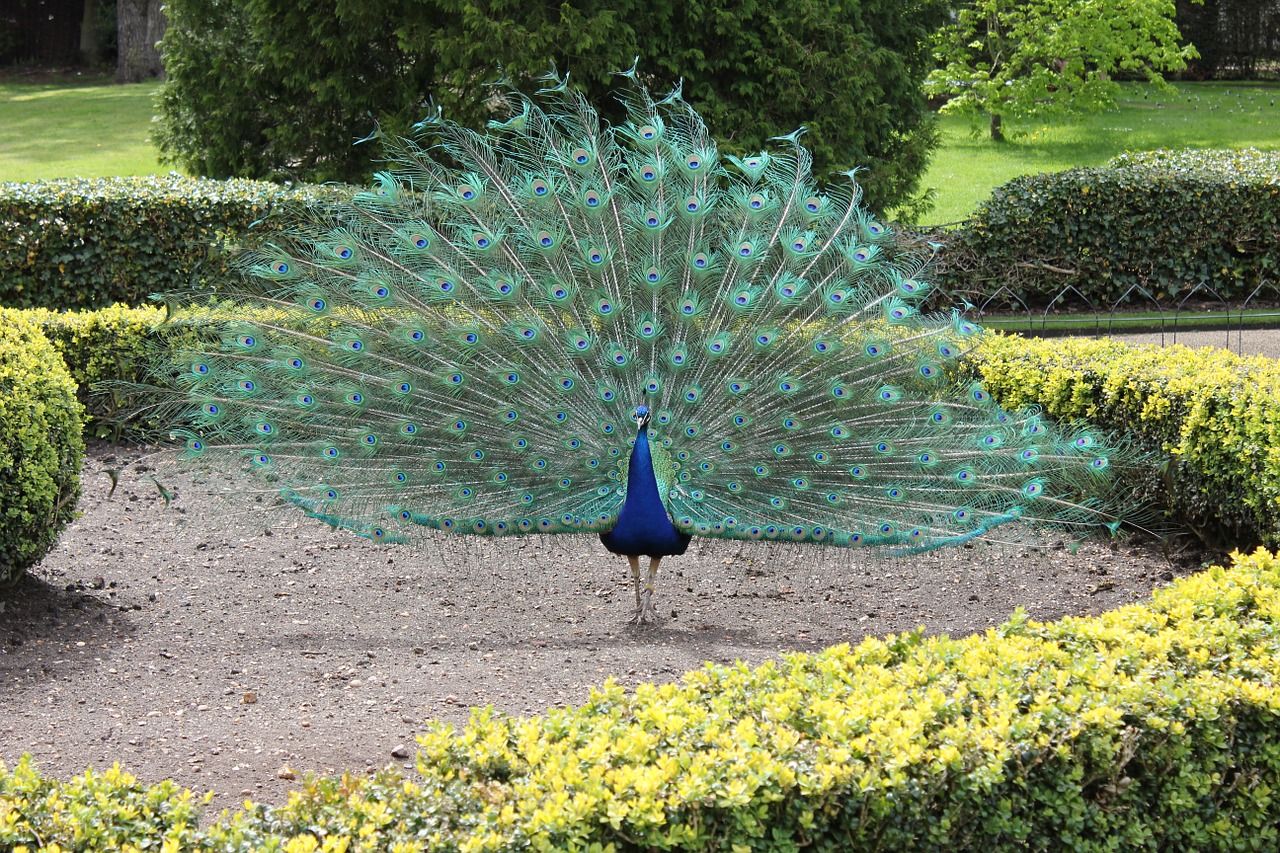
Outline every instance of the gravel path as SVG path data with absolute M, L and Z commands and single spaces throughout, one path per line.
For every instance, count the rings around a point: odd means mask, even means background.
M 295 773 L 357 771 L 391 762 L 411 764 L 415 736 L 434 718 L 463 724 L 471 706 L 488 704 L 520 716 L 580 702 L 610 675 L 625 685 L 674 679 L 707 661 L 759 660 L 916 628 L 958 636 L 1001 623 L 1019 605 L 1037 620 L 1098 612 L 1148 597 L 1150 589 L 1201 563 L 1198 555 L 1175 564 L 1150 542 L 1087 543 L 1077 550 L 979 546 L 887 561 L 845 551 L 695 542 L 687 555 L 664 562 L 657 593 L 663 624 L 643 629 L 628 626 L 632 597 L 627 564 L 587 537 L 535 537 L 499 541 L 443 536 L 418 549 L 376 546 L 285 511 L 268 510 L 271 498 L 244 494 L 244 481 L 197 482 L 191 471 L 128 448 L 96 445 L 85 465 L 82 516 L 22 586 L 0 593 L 0 759 L 9 764 L 31 751 L 44 771 L 62 778 L 118 761 L 147 782 L 170 777 L 199 792 L 215 791 L 214 809 L 236 805 L 246 797 L 280 803 Z M 153 475 L 175 492 L 168 508 L 148 476 Z M 126 466 L 114 495 L 105 468 Z

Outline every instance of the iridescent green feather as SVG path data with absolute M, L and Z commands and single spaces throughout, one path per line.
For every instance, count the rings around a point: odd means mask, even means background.
M 1084 526 L 1113 523 L 1121 509 L 1117 473 L 1133 460 L 1083 428 L 1050 426 L 1037 412 L 1005 413 L 954 370 L 979 331 L 960 317 L 921 315 L 927 259 L 902 253 L 887 226 L 861 207 L 853 173 L 825 189 L 814 182 L 798 133 L 781 138 L 768 154 L 722 158 L 697 113 L 675 94 L 660 101 L 638 86 L 622 96 L 628 119 L 611 128 L 571 88 L 557 84 L 533 100 L 509 92 L 513 117 L 480 135 L 433 115 L 419 125 L 423 137 L 394 141 L 392 166 L 347 205 L 297 214 L 286 237 L 243 256 L 241 265 L 257 284 L 213 308 L 174 301 L 176 321 L 216 331 L 211 344 L 178 354 L 163 377 L 187 402 L 187 415 L 176 431 L 190 459 L 232 454 L 263 474 L 287 500 L 316 518 L 379 540 L 400 541 L 421 528 L 485 535 L 608 531 L 623 505 L 635 407 L 643 402 L 655 413 L 649 432 L 661 495 L 679 529 L 709 537 L 928 548 L 981 538 L 1012 521 Z

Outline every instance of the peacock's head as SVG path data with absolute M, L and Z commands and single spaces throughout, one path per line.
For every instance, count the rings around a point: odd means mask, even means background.
M 645 405 L 638 405 L 632 416 L 637 423 L 640 430 L 647 429 L 651 418 L 650 409 Z

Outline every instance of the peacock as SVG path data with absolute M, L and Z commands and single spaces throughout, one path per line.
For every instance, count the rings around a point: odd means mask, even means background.
M 160 372 L 184 408 L 173 434 L 186 460 L 228 456 L 247 464 L 305 514 L 379 542 L 411 541 L 420 530 L 486 536 L 591 533 L 630 563 L 638 624 L 655 620 L 654 584 L 662 559 L 684 554 L 694 536 L 914 552 L 991 538 L 1004 525 L 1117 526 L 1118 473 L 1133 457 L 1083 426 L 1055 427 L 1034 410 L 1011 414 L 953 368 L 981 331 L 961 313 L 925 313 L 927 256 L 899 249 L 890 228 L 861 206 L 856 169 L 820 188 L 799 131 L 776 138 L 767 153 L 725 156 L 681 92 L 653 96 L 632 68 L 619 98 L 626 119 L 610 125 L 560 76 L 530 97 L 512 87 L 499 91 L 510 116 L 479 133 L 445 119 L 437 108 L 406 138 L 388 139 L 389 167 L 348 201 L 295 212 L 281 235 L 242 254 L 243 284 L 222 291 L 214 307 L 192 297 L 170 298 L 173 315 L 202 331 Z

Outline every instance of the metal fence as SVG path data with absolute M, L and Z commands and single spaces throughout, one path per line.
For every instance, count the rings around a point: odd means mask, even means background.
M 1280 285 L 1266 279 L 1242 302 L 1233 304 L 1207 283 L 1197 284 L 1174 302 L 1162 302 L 1140 285 L 1133 285 L 1110 306 L 1099 306 L 1074 286 L 1067 286 L 1053 297 L 1044 309 L 1033 308 L 1017 293 L 1003 286 L 974 306 L 966 315 L 999 329 L 1038 337 L 1064 335 L 1095 337 L 1143 334 L 1159 340 L 1160 345 L 1177 344 L 1179 333 L 1197 332 L 1197 342 L 1203 343 L 1206 330 L 1223 334 L 1221 346 L 1240 355 L 1245 352 L 1245 335 L 1254 331 L 1280 328 Z

